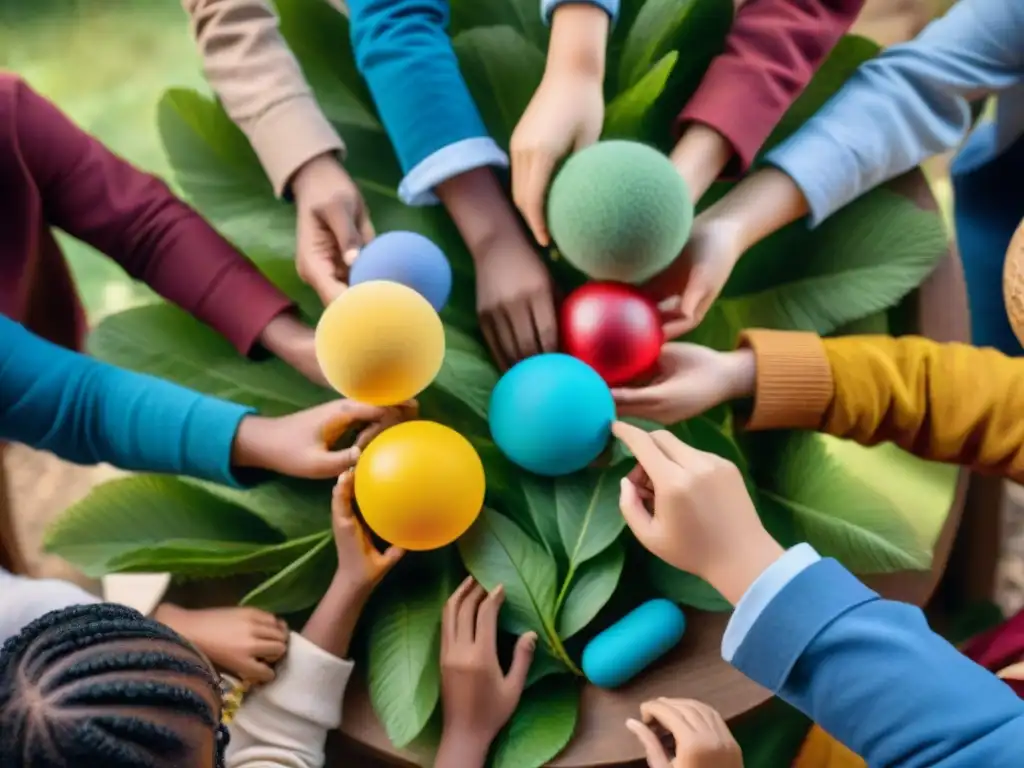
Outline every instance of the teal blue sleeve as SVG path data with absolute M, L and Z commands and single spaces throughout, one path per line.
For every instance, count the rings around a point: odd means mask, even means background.
M 508 157 L 489 135 L 461 73 L 448 33 L 449 9 L 448 0 L 348 0 L 350 33 L 358 69 L 365 79 L 405 175 L 398 192 L 403 201 L 414 206 L 437 202 L 432 189 L 447 179 L 481 166 L 508 166 Z
M 188 475 L 227 484 L 239 484 L 231 471 L 231 448 L 240 421 L 251 409 L 192 391 L 159 379 L 123 370 L 47 342 L 10 319 L 0 316 L 0 440 L 19 442 L 83 465 L 104 462 L 129 470 Z

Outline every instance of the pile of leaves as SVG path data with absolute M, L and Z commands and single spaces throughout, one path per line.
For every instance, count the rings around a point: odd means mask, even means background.
M 728 605 L 709 585 L 640 551 L 625 530 L 617 503 L 619 479 L 632 467 L 628 455 L 617 449 L 604 468 L 553 479 L 535 477 L 509 464 L 491 443 L 486 420 L 489 395 L 499 376 L 477 335 L 471 259 L 443 209 L 404 207 L 395 195 L 401 172 L 347 44 L 349 22 L 321 0 L 277 0 L 284 32 L 324 110 L 348 142 L 348 169 L 366 197 L 378 231 L 415 230 L 437 241 L 452 261 L 456 283 L 446 312 L 447 356 L 437 381 L 421 396 L 422 416 L 453 426 L 472 440 L 483 458 L 488 478 L 487 505 L 475 526 L 452 548 L 408 557 L 381 587 L 363 622 L 360 658 L 376 711 L 395 746 L 410 745 L 437 716 L 439 692 L 439 624 L 442 605 L 466 570 L 488 588 L 502 582 L 508 593 L 501 626 L 509 633 L 538 632 L 539 651 L 522 704 L 494 748 L 494 766 L 524 768 L 545 764 L 569 742 L 575 726 L 581 682 L 578 657 L 586 638 L 655 593 L 703 611 L 728 610 Z M 254 585 L 241 602 L 290 616 L 310 609 L 322 595 L 336 565 L 329 518 L 330 484 L 280 479 L 243 491 L 182 478 L 132 475 L 100 486 L 49 529 L 47 547 L 94 576 L 115 572 L 169 572 L 182 579 L 250 575 Z M 952 498 L 953 473 L 934 470 L 890 446 L 868 450 L 817 434 L 797 433 L 737 441 L 726 408 L 670 428 L 691 445 L 726 456 L 740 466 L 767 527 L 786 544 L 804 540 L 861 573 L 930 568 L 932 540 Z M 800 223 L 783 230 L 745 255 L 721 299 L 691 339 L 722 349 L 732 345 L 740 328 L 755 326 L 834 333 L 899 330 L 897 306 L 932 269 L 947 247 L 941 219 L 883 188 L 860 199 L 813 231 Z M 195 91 L 170 90 L 159 103 L 159 128 L 178 183 L 190 200 L 292 297 L 312 324 L 323 308 L 293 272 L 294 210 L 274 197 L 252 150 L 215 101 Z M 624 0 L 608 56 L 606 136 L 640 140 L 668 149 L 672 116 L 695 88 L 711 57 L 720 50 L 731 19 L 732 0 Z M 109 317 L 93 332 L 89 348 L 99 358 L 280 415 L 332 398 L 278 361 L 245 361 L 218 335 L 173 306 L 157 302 Z M 495 139 L 505 147 L 543 72 L 547 34 L 534 0 L 451 0 L 451 36 L 464 74 Z M 866 40 L 846 37 L 783 121 L 769 146 L 796 130 L 876 48 Z M 550 264 L 564 290 L 583 281 L 560 260 Z M 704 205 L 729 189 L 720 183 Z

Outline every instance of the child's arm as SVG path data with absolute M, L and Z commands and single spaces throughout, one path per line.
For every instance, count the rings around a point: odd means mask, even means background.
M 375 422 L 394 417 L 394 411 L 343 399 L 279 418 L 253 416 L 253 409 L 198 393 L 157 378 L 120 369 L 45 341 L 9 318 L 0 316 L 0 438 L 52 452 L 70 461 L 83 464 L 106 462 L 127 470 L 189 475 L 238 486 L 237 469 L 263 469 L 301 477 L 323 478 L 337 475 L 354 461 L 359 448 L 332 451 L 332 443 L 356 422 Z M 357 444 L 362 445 L 379 427 L 367 427 Z
M 604 117 L 604 84 L 606 51 L 610 25 L 618 10 L 618 0 L 605 0 L 590 2 L 566 2 L 562 0 L 543 0 L 542 10 L 551 28 L 545 71 L 542 81 L 517 125 L 511 139 L 513 198 L 538 242 L 547 246 L 550 242 L 544 207 L 550 179 L 556 165 L 565 156 L 597 141 L 601 134 Z
M 410 205 L 426 205 L 441 199 L 473 255 L 477 281 L 477 307 L 484 336 L 498 364 L 503 368 L 525 357 L 557 349 L 557 323 L 551 278 L 520 225 L 519 219 L 493 168 L 508 166 L 508 158 L 489 134 L 463 79 L 446 29 L 449 17 L 448 0 L 348 0 L 352 40 L 358 67 L 366 80 L 405 175 L 399 187 L 399 196 Z
M 724 658 L 754 680 L 788 701 L 873 765 L 901 768 L 976 766 L 1007 768 L 1019 764 L 1024 727 L 1024 702 L 998 678 L 971 661 L 931 630 L 919 608 L 882 599 L 832 560 L 822 560 L 808 544 L 785 551 L 765 532 L 737 467 L 720 457 L 696 450 L 666 432 L 649 433 L 619 422 L 614 433 L 626 443 L 640 466 L 624 481 L 620 501 L 625 520 L 643 545 L 668 563 L 706 579 L 736 606 L 721 645 Z M 641 493 L 654 499 L 649 508 L 641 498 Z
M 738 259 L 753 245 L 784 226 L 810 213 L 810 224 L 815 225 L 857 197 L 881 183 L 917 166 L 923 159 L 957 146 L 972 122 L 968 102 L 1019 83 L 1024 75 L 1024 52 L 1018 43 L 1024 33 L 1024 4 L 993 0 L 961 0 L 942 18 L 931 23 L 914 41 L 892 47 L 861 66 L 839 91 L 804 127 L 765 156 L 770 166 L 748 177 L 696 219 L 689 243 L 680 260 L 650 288 L 656 299 L 680 296 L 680 319 L 669 319 L 666 329 L 671 338 L 695 328 L 724 286 Z
M 246 135 L 278 197 L 290 196 L 295 199 L 297 216 L 296 266 L 301 278 L 312 286 L 326 305 L 343 289 L 347 270 L 343 254 L 364 244 L 375 236 L 365 202 L 340 161 L 344 154 L 343 141 L 321 110 L 297 62 L 279 31 L 278 18 L 269 0 L 182 0 L 202 58 L 205 76 L 231 119 Z
M 260 343 L 307 374 L 316 376 L 311 330 L 288 313 L 292 302 L 261 275 L 257 268 L 214 231 L 194 210 L 176 198 L 162 181 L 131 166 L 72 123 L 56 106 L 31 89 L 23 80 L 13 75 L 0 75 L 0 104 L 6 113 L 0 133 L 0 143 L 9 143 L 5 150 L 26 168 L 42 198 L 46 222 L 86 242 L 117 261 L 126 272 L 223 334 L 242 354 L 250 354 Z
M 813 225 L 854 199 L 879 184 L 913 168 L 932 155 L 954 148 L 962 140 L 972 121 L 969 102 L 1019 83 L 1024 75 L 1024 52 L 1019 43 L 1024 30 L 1024 5 L 1000 0 L 965 0 L 956 4 L 941 18 L 928 25 L 914 41 L 891 47 L 874 60 L 866 62 L 831 100 L 801 130 L 768 154 L 767 161 L 794 179 L 808 200 Z
M 677 118 L 678 142 L 671 157 L 687 182 L 696 201 L 724 171 L 736 176 L 747 171 L 772 131 L 860 12 L 865 0 L 816 0 L 796 4 L 790 0 L 748 0 L 740 6 L 725 44 L 725 51 L 713 60 L 699 87 Z
M 825 339 L 810 333 L 750 329 L 743 334 L 739 351 L 724 353 L 689 344 L 669 344 L 662 352 L 661 365 L 666 375 L 652 386 L 614 391 L 620 414 L 651 418 L 668 424 L 688 418 L 729 400 L 753 399 L 753 409 L 746 422 L 746 429 L 813 429 L 869 445 L 890 441 L 922 458 L 967 466 L 976 471 L 1021 480 L 1024 474 L 1024 359 L 1008 357 L 994 349 L 982 349 L 959 343 L 940 343 L 918 337 L 859 336 Z
M 489 594 L 469 576 L 446 603 L 442 619 L 441 675 L 443 720 L 443 730 L 434 768 L 483 768 L 492 742 L 514 712 L 522 694 L 536 645 L 536 633 L 521 635 L 516 644 L 509 673 L 505 674 L 501 667 L 497 652 L 498 615 L 505 596 L 503 585 L 497 585 Z
M 287 655 L 280 664 L 274 682 L 247 695 L 230 727 L 231 735 L 226 762 L 227 768 L 282 766 L 289 768 L 321 768 L 325 763 L 325 744 L 328 733 L 341 725 L 343 698 L 354 664 L 346 658 L 355 627 L 363 608 L 373 589 L 404 554 L 394 546 L 382 553 L 376 550 L 352 509 L 353 475 L 347 471 L 338 480 L 332 500 L 332 514 L 338 557 L 338 566 L 334 579 L 301 633 L 291 636 Z

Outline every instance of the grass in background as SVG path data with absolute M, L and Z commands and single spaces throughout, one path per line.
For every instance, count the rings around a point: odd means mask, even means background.
M 34 88 L 54 101 L 82 127 L 119 154 L 144 169 L 166 177 L 168 165 L 160 145 L 155 122 L 155 105 L 165 88 L 176 85 L 205 88 L 198 56 L 190 36 L 186 14 L 174 0 L 88 0 L 32 0 L 36 7 L 0 0 L 0 66 L 25 78 Z M 93 320 L 149 298 L 149 291 L 130 280 L 115 262 L 64 235 L 60 238 L 90 316 Z

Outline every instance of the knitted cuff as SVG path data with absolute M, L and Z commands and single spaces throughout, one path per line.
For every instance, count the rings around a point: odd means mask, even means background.
M 739 346 L 753 349 L 756 359 L 756 379 L 753 411 L 745 426 L 749 430 L 786 429 L 819 429 L 834 396 L 834 383 L 830 366 L 822 341 L 818 335 L 813 333 L 765 330 L 748 330 L 741 334 Z

